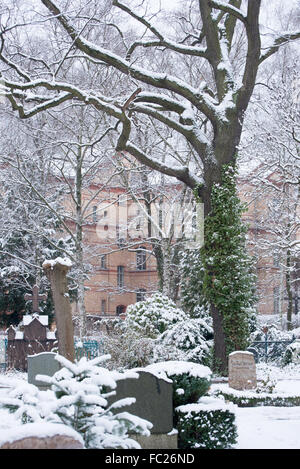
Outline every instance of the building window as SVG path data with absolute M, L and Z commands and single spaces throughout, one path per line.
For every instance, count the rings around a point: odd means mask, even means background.
M 274 314 L 279 314 L 279 287 L 274 287 L 273 292 L 274 309 Z
M 136 264 L 137 270 L 142 271 L 146 270 L 146 250 L 144 247 L 140 247 L 136 254 Z
M 273 263 L 274 267 L 279 267 L 280 265 L 280 253 L 278 251 L 274 251 L 273 254 Z
M 93 222 L 96 223 L 97 221 L 97 206 L 93 206 L 93 212 L 92 214 L 93 218 Z
M 117 284 L 119 288 L 123 288 L 124 286 L 124 266 L 118 266 L 117 269 Z
M 116 315 L 119 315 L 125 313 L 126 309 L 126 306 L 122 305 L 118 305 L 116 308 Z
M 107 300 L 103 299 L 101 301 L 101 312 L 102 314 L 106 314 L 106 301 Z
M 136 216 L 136 230 L 142 230 L 144 223 L 144 218 L 143 214 L 140 209 L 137 209 Z
M 107 255 L 105 254 L 103 255 L 101 255 L 100 258 L 100 268 L 103 269 L 107 269 Z
M 126 194 L 121 194 L 119 195 L 118 196 L 118 205 L 124 207 L 126 206 L 127 198 Z
M 145 300 L 146 290 L 144 289 L 139 289 L 138 291 L 137 289 L 136 296 L 136 302 L 144 301 Z

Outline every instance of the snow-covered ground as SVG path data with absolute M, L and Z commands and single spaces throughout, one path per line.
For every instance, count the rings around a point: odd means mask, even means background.
M 236 408 L 236 423 L 238 430 L 238 439 L 235 448 L 238 449 L 300 449 L 300 407 L 277 407 L 268 406 L 264 407 Z M 283 395 L 300 395 L 300 366 L 292 365 L 283 368 L 279 368 L 271 365 L 262 364 L 257 366 L 257 379 L 264 379 L 268 376 L 277 382 L 273 392 L 279 393 Z
M 300 407 L 270 407 L 235 408 L 237 429 L 238 429 L 238 439 L 235 449 L 300 449 Z M 257 366 L 257 375 L 258 379 L 262 379 L 268 376 L 272 379 L 278 380 L 274 392 L 285 395 L 287 394 L 300 395 L 300 365 L 289 366 L 284 368 L 279 368 L 269 365 L 262 364 Z M 15 424 L 14 416 L 6 411 L 0 409 L 0 438 L 7 429 L 12 428 Z M 1 382 L 4 384 L 3 378 L 8 384 L 17 379 L 26 380 L 26 373 L 10 373 L 12 374 L 1 375 Z M 8 393 L 6 389 L 0 387 L 0 394 Z

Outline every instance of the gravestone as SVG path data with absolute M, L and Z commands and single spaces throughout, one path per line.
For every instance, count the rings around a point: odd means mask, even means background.
M 48 384 L 38 380 L 36 378 L 37 375 L 46 375 L 52 377 L 56 372 L 60 370 L 61 366 L 59 362 L 55 359 L 56 353 L 50 352 L 45 352 L 29 356 L 27 357 L 28 363 L 28 383 L 33 384 L 41 390 L 46 390 L 50 388 Z
M 255 389 L 257 385 L 256 372 L 256 367 L 255 363 L 254 356 L 251 352 L 245 351 L 235 351 L 229 355 L 228 380 L 229 387 L 239 390 Z
M 141 418 L 148 420 L 153 424 L 150 437 L 143 437 L 139 435 L 129 435 L 136 439 L 144 449 L 177 448 L 177 434 L 173 432 L 171 435 L 167 435 L 173 430 L 173 386 L 171 381 L 159 378 L 152 373 L 144 371 L 135 370 L 138 374 L 140 378 L 128 378 L 117 381 L 116 395 L 112 396 L 108 399 L 109 405 L 122 398 L 134 397 L 137 401 L 131 405 L 122 408 L 122 411 L 126 411 Z

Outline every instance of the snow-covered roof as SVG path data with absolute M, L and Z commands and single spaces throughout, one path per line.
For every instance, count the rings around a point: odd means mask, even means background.
M 32 321 L 35 318 L 39 320 L 39 322 L 45 326 L 49 325 L 48 324 L 49 318 L 47 315 L 40 315 L 34 314 L 36 315 L 24 315 L 23 318 L 23 325 L 25 326 L 29 325 Z

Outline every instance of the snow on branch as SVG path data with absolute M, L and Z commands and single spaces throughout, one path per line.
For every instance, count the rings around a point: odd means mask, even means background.
M 130 60 L 132 54 L 136 48 L 140 46 L 145 48 L 152 47 L 164 47 L 179 53 L 188 55 L 202 57 L 207 58 L 206 52 L 206 48 L 198 47 L 190 45 L 186 45 L 174 42 L 169 40 L 164 39 L 162 40 L 151 41 L 143 40 L 134 42 L 129 48 L 126 56 L 126 60 Z
M 295 31 L 297 32 L 289 32 L 283 33 L 275 39 L 274 40 L 273 45 L 268 47 L 266 51 L 262 54 L 260 58 L 259 63 L 261 63 L 269 57 L 278 51 L 279 47 L 286 44 L 290 41 L 292 40 L 296 40 L 300 38 L 300 31 Z
M 58 105 L 66 101 L 74 98 L 86 103 L 94 105 L 98 109 L 104 111 L 110 115 L 119 119 L 121 118 L 122 114 L 121 110 L 108 99 L 98 93 L 94 95 L 68 83 L 43 80 L 35 80 L 24 83 L 12 82 L 4 80 L 0 86 L 0 95 L 5 96 L 9 99 L 14 109 L 18 111 L 21 118 L 28 118 L 41 111 Z M 53 97 L 44 98 L 44 102 L 39 104 L 28 112 L 24 111 L 24 106 L 17 103 L 15 97 L 21 97 L 18 94 L 18 89 L 25 93 L 21 96 L 27 101 L 34 101 L 35 95 L 30 91 L 41 87 L 51 91 L 61 91 L 62 93 Z M 37 95 L 36 99 L 39 101 L 40 99 Z
M 232 15 L 241 21 L 245 23 L 246 21 L 246 16 L 239 9 L 228 3 L 225 3 L 221 1 L 217 0 L 209 0 L 209 5 L 213 8 L 223 11 Z
M 91 42 L 79 35 L 67 19 L 52 0 L 41 0 L 44 5 L 54 14 L 74 43 L 77 48 L 88 56 L 101 61 L 115 68 L 123 73 L 132 77 L 142 82 L 160 89 L 168 90 L 176 94 L 181 96 L 189 101 L 193 104 L 213 122 L 217 117 L 212 104 L 207 98 L 204 93 L 201 93 L 184 81 L 174 76 L 163 73 L 156 73 L 130 63 L 126 60 L 110 51 Z

